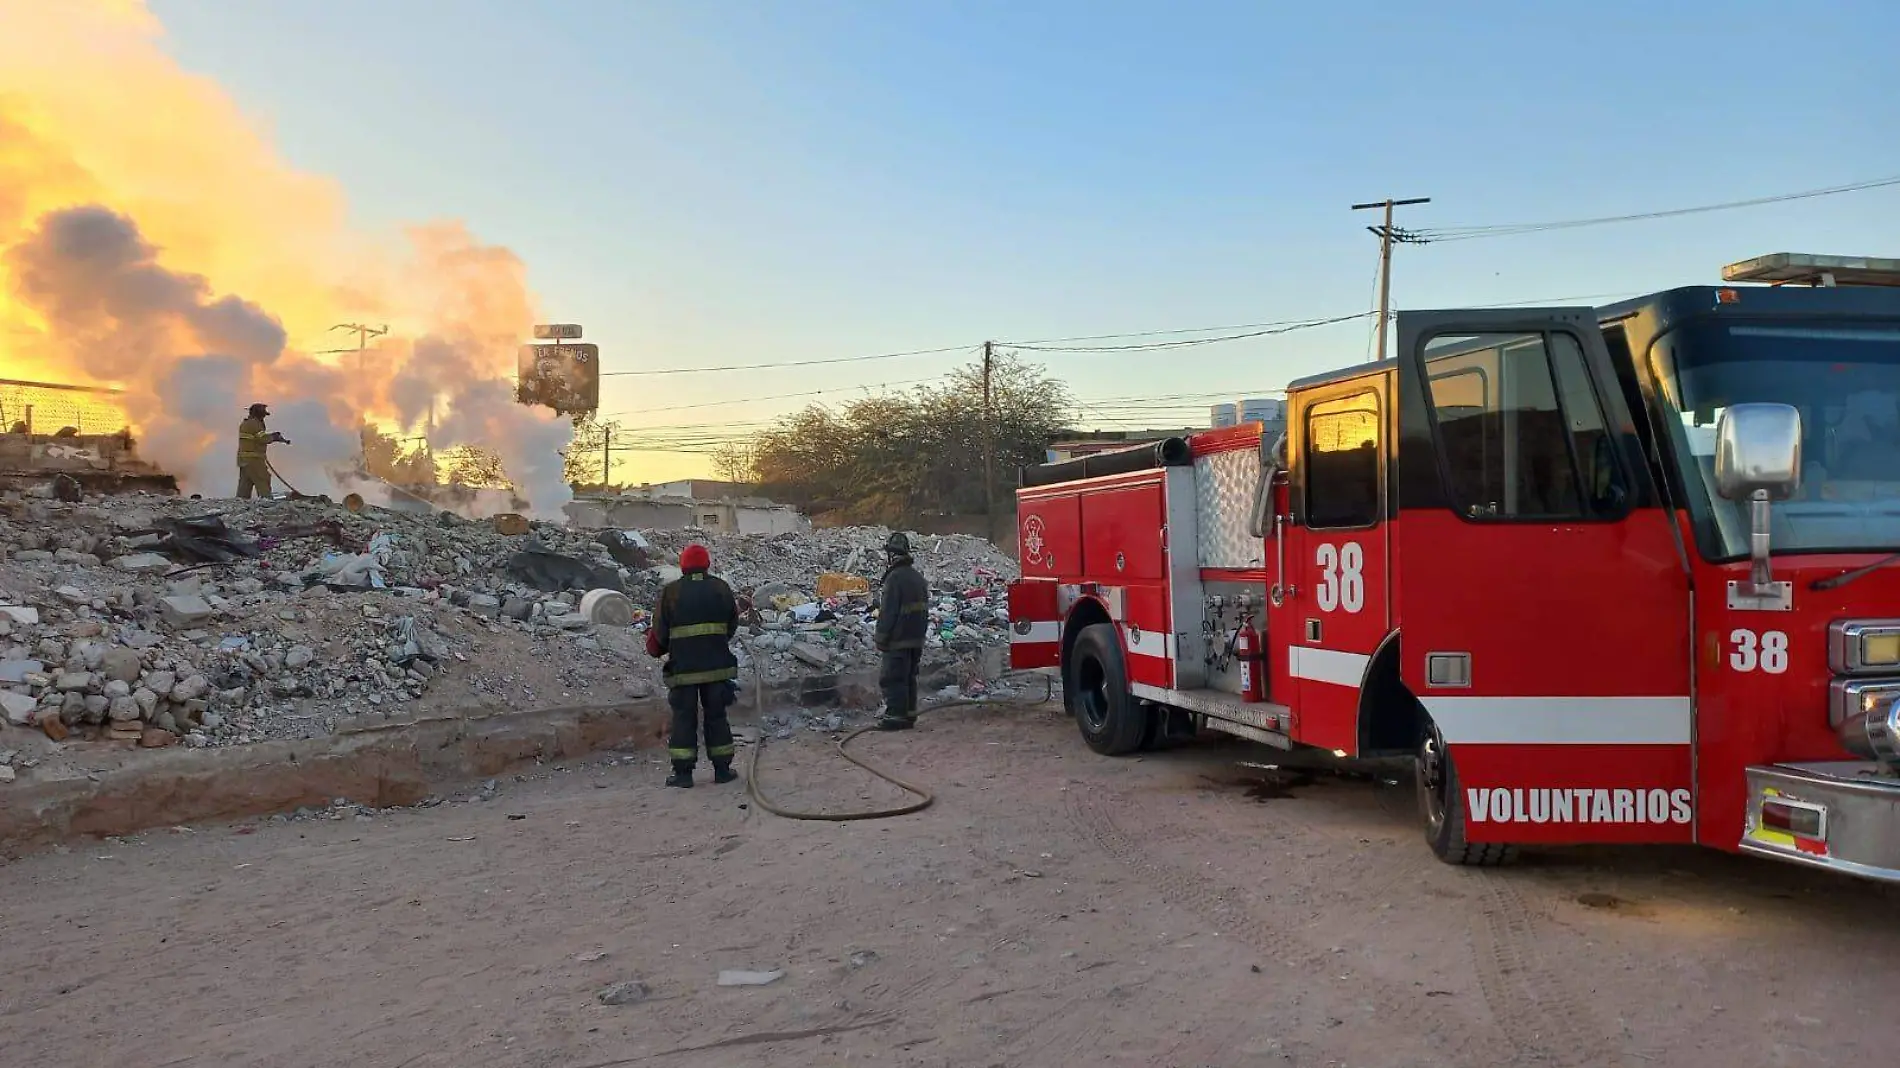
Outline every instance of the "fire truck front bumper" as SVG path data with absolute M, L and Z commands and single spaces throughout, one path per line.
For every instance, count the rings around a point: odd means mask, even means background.
M 1877 763 L 1852 761 L 1782 764 L 1747 768 L 1748 805 L 1745 830 L 1740 845 L 1742 851 L 1890 883 L 1900 883 L 1900 779 Z

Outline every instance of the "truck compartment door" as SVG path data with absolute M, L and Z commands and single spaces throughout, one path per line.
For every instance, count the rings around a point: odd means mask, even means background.
M 1060 666 L 1061 624 L 1058 611 L 1057 582 L 1053 579 L 1023 579 L 1010 584 L 1008 590 L 1010 627 L 1010 661 L 1012 669 L 1025 670 Z
M 1394 568 L 1402 679 L 1427 710 L 1455 764 L 1471 842 L 1666 842 L 1692 840 L 1690 652 L 1686 568 L 1612 369 L 1593 308 L 1411 312 L 1399 314 L 1400 435 Z

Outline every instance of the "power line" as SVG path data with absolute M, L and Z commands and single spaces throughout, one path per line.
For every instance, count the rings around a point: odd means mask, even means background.
M 1446 242 L 1570 229 L 1627 222 L 1655 220 L 1830 196 L 1900 185 L 1900 175 L 1816 189 L 1697 206 L 1629 214 L 1537 223 L 1431 228 L 1416 231 L 1416 237 L 1427 242 Z
M 1131 351 L 1151 351 L 1223 343 L 1281 334 L 1357 320 L 1376 314 L 1372 312 L 1359 312 L 1353 314 L 1322 319 L 1294 321 L 1285 325 L 1214 337 L 1108 346 L 1062 346 L 1037 343 L 1010 342 L 1009 347 L 1022 351 L 1084 353 L 1101 353 Z
M 621 376 L 645 376 L 789 368 L 852 363 L 974 350 L 975 346 L 957 345 L 930 349 L 875 354 L 863 356 L 735 365 L 693 366 L 602 372 L 600 377 Z
M 1184 412 L 1199 406 L 1192 401 L 1284 394 L 1284 386 L 1252 389 L 1216 390 L 1202 392 L 1086 398 L 1070 397 L 1072 404 L 1101 416 L 1103 408 L 1129 413 L 1123 418 L 1111 421 L 1127 422 L 1147 412 L 1153 419 L 1168 411 Z M 1342 323 L 1375 316 L 1377 312 L 1361 312 L 1345 315 L 1255 325 L 1258 329 L 1220 337 L 1134 346 L 1057 348 L 1030 348 L 1044 343 L 997 343 L 1033 351 L 1068 352 L 1128 351 L 1234 341 Z M 941 381 L 943 376 L 862 384 L 824 389 L 607 412 L 600 419 L 812 397 L 926 384 Z M 705 438 L 709 442 L 723 443 L 751 438 L 740 428 L 769 428 L 779 421 L 774 419 L 657 425 L 630 432 L 636 434 L 652 431 L 725 430 L 729 434 Z M 1173 335 L 1210 330 L 1230 330 L 1234 327 L 1210 327 L 1049 339 L 1057 342 Z M 1626 291 L 1478 305 L 1488 308 L 1559 304 L 1569 301 L 1628 295 Z M 851 358 L 855 361 L 884 358 L 897 354 Z M 617 441 L 626 441 L 629 431 L 623 428 Z M 955 351 L 955 347 L 924 352 Z M 791 363 L 759 366 L 799 366 Z
M 1369 312 L 1332 319 L 1301 319 L 1264 323 L 1198 327 L 1019 341 L 997 341 L 998 346 L 1039 351 L 1102 352 L 1220 343 L 1328 325 L 1364 316 Z M 649 376 L 795 368 L 847 364 L 959 352 L 981 353 L 981 343 L 855 356 L 730 365 L 684 366 L 601 372 L 601 377 Z M 1056 346 L 1072 342 L 1175 336 L 1220 331 L 1246 331 L 1213 338 L 1195 338 L 1177 342 L 1153 345 L 1060 348 Z
M 604 414 L 611 416 L 617 416 L 692 409 L 824 395 L 828 394 L 934 382 L 940 379 L 928 378 L 839 387 L 825 390 L 818 390 L 753 397 L 725 399 L 698 403 L 623 410 Z
M 1023 347 L 1103 340 L 1120 340 L 1134 338 L 1175 336 L 1184 334 L 1244 331 L 1250 331 L 1289 326 L 1298 326 L 1315 321 L 1309 318 L 1217 326 L 1144 331 L 1126 333 L 1091 335 L 1019 341 L 1002 341 L 997 343 L 1009 347 Z

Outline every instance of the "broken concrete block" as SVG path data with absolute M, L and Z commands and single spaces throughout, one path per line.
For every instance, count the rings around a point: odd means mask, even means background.
M 37 625 L 40 621 L 38 609 L 30 606 L 0 605 L 0 616 L 5 616 L 13 622 L 25 625 Z
M 109 679 L 128 683 L 135 682 L 139 679 L 142 668 L 140 654 L 133 649 L 115 646 L 105 650 L 99 658 L 99 669 Z
M 30 725 L 34 720 L 39 701 L 29 695 L 10 691 L 0 690 L 0 713 L 3 713 L 7 721 L 20 726 Z
M 118 570 L 134 574 L 162 574 L 172 569 L 174 565 L 169 558 L 161 554 L 145 552 L 118 557 L 113 560 L 113 566 Z
M 827 653 L 806 643 L 794 642 L 788 651 L 797 659 L 813 667 L 826 668 L 830 666 L 831 660 Z
M 84 671 L 68 671 L 59 675 L 55 684 L 57 689 L 62 692 L 77 692 L 82 693 L 93 686 L 94 680 L 92 673 Z
M 195 595 L 168 595 L 159 600 L 161 616 L 170 624 L 176 627 L 191 627 L 207 621 L 214 615 L 213 609 L 203 597 Z

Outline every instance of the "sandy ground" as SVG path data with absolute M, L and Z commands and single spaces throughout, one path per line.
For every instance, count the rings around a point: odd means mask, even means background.
M 36 1066 L 349 1065 L 367 1068 L 820 1065 L 1040 1066 L 1833 1065 L 1890 1058 L 1900 977 L 1900 892 L 1703 850 L 1595 850 L 1545 854 L 1504 872 L 1459 871 L 1432 861 L 1416 828 L 1410 784 L 1381 777 L 1272 775 L 1237 762 L 1275 760 L 1271 750 L 1221 742 L 1121 761 L 1090 755 L 1069 723 L 1051 711 L 946 712 L 911 734 L 861 738 L 861 752 L 938 791 L 938 805 L 914 817 L 863 823 L 792 822 L 760 812 L 737 787 L 664 790 L 655 753 L 590 761 L 502 782 L 496 796 L 371 817 L 178 830 L 35 856 L 0 868 L 0 1043 L 5 1063 Z M 842 763 L 816 735 L 766 748 L 761 781 L 780 802 L 841 807 L 888 803 L 897 793 Z M 770 986 L 720 988 L 721 969 L 784 969 Z M 631 979 L 650 992 L 633 1004 L 602 1005 L 599 990 Z

